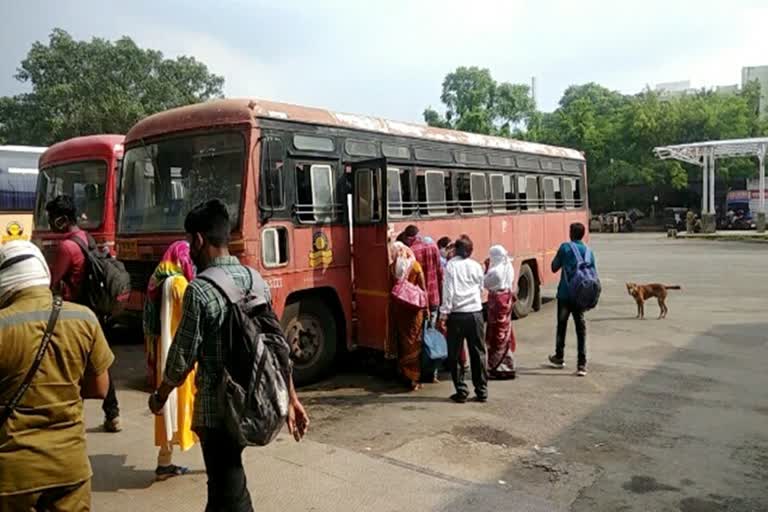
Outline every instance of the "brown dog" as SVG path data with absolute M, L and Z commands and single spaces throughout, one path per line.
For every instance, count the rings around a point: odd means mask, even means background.
M 666 304 L 667 290 L 680 290 L 681 286 L 669 286 L 657 283 L 641 285 L 634 283 L 626 283 L 627 291 L 636 300 L 638 313 L 637 318 L 644 319 L 644 302 L 651 297 L 656 297 L 660 308 L 660 312 L 659 319 L 665 318 L 668 311 Z

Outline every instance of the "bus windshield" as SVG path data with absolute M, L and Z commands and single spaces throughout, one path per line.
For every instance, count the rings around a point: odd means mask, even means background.
M 45 209 L 46 204 L 57 196 L 62 195 L 70 195 L 74 200 L 78 218 L 78 224 L 82 227 L 88 229 L 97 228 L 102 224 L 106 195 L 107 162 L 99 160 L 75 162 L 49 167 L 40 171 L 37 187 L 38 197 L 35 214 L 35 228 L 39 230 L 49 230 L 47 215 Z
M 217 198 L 225 202 L 234 226 L 239 222 L 241 194 L 245 162 L 245 141 L 242 133 L 223 133 L 176 137 L 150 144 L 133 147 L 126 152 L 123 164 L 119 227 L 120 233 L 171 232 L 183 231 L 184 216 L 196 205 L 206 200 Z

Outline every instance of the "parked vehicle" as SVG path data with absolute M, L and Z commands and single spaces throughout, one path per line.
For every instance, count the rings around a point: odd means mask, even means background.
M 74 199 L 79 217 L 79 226 L 90 233 L 103 251 L 114 253 L 115 233 L 116 183 L 118 171 L 123 154 L 123 135 L 92 135 L 69 139 L 55 144 L 46 150 L 40 158 L 40 171 L 37 183 L 37 194 L 35 206 L 35 226 L 33 239 L 42 249 L 49 262 L 60 239 L 66 235 L 54 233 L 50 229 L 45 208 L 47 202 L 62 194 L 70 195 Z
M 38 161 L 41 155 L 46 149 L 45 147 L 23 146 L 0 146 L 0 244 L 13 240 L 29 240 L 32 234 L 33 222 L 33 212 L 35 204 L 35 188 L 38 172 Z
M 557 282 L 549 267 L 560 243 L 568 238 L 568 224 L 588 221 L 585 158 L 575 150 L 265 101 L 221 100 L 166 111 L 141 120 L 127 133 L 121 179 L 117 241 L 118 255 L 132 275 L 132 306 L 138 313 L 149 276 L 170 242 L 184 237 L 183 223 L 186 212 L 201 201 L 217 196 L 227 203 L 234 222 L 230 252 L 261 272 L 271 287 L 274 304 L 294 353 L 297 382 L 311 382 L 330 370 L 339 349 L 364 347 L 390 353 L 389 300 L 390 296 L 389 241 L 409 224 L 417 224 L 424 235 L 456 237 L 465 233 L 474 238 L 475 254 L 485 254 L 492 244 L 503 244 L 514 258 L 519 292 L 517 315 L 524 316 L 541 306 L 541 286 Z

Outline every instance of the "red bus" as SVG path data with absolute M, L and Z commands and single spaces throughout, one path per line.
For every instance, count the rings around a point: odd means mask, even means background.
M 230 250 L 246 264 L 258 269 L 271 286 L 275 306 L 296 356 L 296 380 L 305 383 L 316 379 L 330 368 L 339 349 L 365 347 L 390 353 L 388 307 L 390 289 L 388 243 L 396 232 L 413 223 L 431 237 L 471 235 L 478 259 L 484 259 L 490 244 L 501 243 L 514 255 L 521 300 L 517 315 L 524 316 L 541 305 L 541 286 L 555 282 L 549 266 L 559 244 L 567 238 L 569 223 L 579 221 L 587 225 L 585 160 L 580 151 L 279 103 L 248 99 L 215 101 L 161 112 L 139 122 L 126 134 L 126 152 L 121 174 L 117 244 L 118 255 L 132 275 L 137 310 L 150 273 L 170 242 L 183 237 L 184 214 L 197 203 L 216 196 L 226 202 L 234 219 Z
M 116 184 L 118 171 L 123 154 L 123 135 L 91 135 L 69 139 L 55 144 L 47 149 L 40 157 L 34 220 L 34 230 L 33 239 L 42 249 L 48 261 L 53 257 L 55 246 L 63 235 L 57 234 L 50 231 L 45 207 L 48 201 L 62 194 L 70 195 L 74 199 L 79 217 L 78 221 L 81 228 L 87 230 L 104 250 L 114 253 L 115 233 Z

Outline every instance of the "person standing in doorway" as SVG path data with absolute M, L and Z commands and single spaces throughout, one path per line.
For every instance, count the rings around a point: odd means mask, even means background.
M 549 364 L 556 369 L 561 369 L 565 367 L 564 358 L 565 342 L 568 320 L 571 315 L 574 320 L 577 338 L 577 376 L 586 376 L 587 372 L 586 326 L 584 310 L 578 307 L 571 299 L 568 282 L 576 273 L 578 257 L 573 253 L 573 248 L 579 251 L 582 260 L 588 261 L 591 268 L 595 269 L 595 259 L 593 255 L 589 258 L 585 257 L 591 252 L 583 241 L 586 231 L 585 226 L 580 223 L 572 223 L 570 227 L 570 243 L 566 242 L 561 245 L 551 265 L 552 272 L 562 271 L 557 292 L 557 321 L 555 354 L 548 357 Z
M 229 307 L 227 298 L 209 281 L 197 278 L 188 285 L 184 294 L 182 316 L 167 358 L 163 382 L 150 398 L 149 407 L 154 414 L 160 414 L 172 390 L 183 384 L 197 364 L 196 377 L 197 392 L 195 396 L 192 425 L 200 440 L 208 479 L 208 502 L 205 510 L 209 512 L 252 512 L 253 508 L 242 461 L 243 446 L 229 434 L 223 422 L 218 397 L 218 388 L 225 365 L 224 347 L 226 332 L 224 325 Z M 244 266 L 228 250 L 230 238 L 230 221 L 226 205 L 217 198 L 194 207 L 186 217 L 184 225 L 190 247 L 190 257 L 200 272 L 210 267 L 216 267 L 229 275 L 234 283 L 244 291 L 250 291 L 253 285 L 255 271 Z M 309 419 L 294 389 L 293 382 L 289 377 L 288 429 L 297 441 L 303 437 L 309 424 Z M 267 301 L 258 317 L 263 334 L 284 335 L 267 296 Z
M 46 210 L 50 227 L 53 232 L 65 235 L 58 245 L 51 269 L 51 288 L 56 292 L 60 293 L 64 300 L 83 304 L 82 295 L 83 283 L 86 276 L 87 266 L 86 256 L 83 249 L 74 239 L 79 238 L 87 248 L 90 239 L 89 235 L 77 225 L 77 211 L 72 197 L 67 195 L 60 195 L 46 204 Z M 103 426 L 105 431 L 115 433 L 122 430 L 119 414 L 119 406 L 113 379 L 110 373 L 109 378 L 109 390 L 103 402 L 102 407 L 105 417 Z
M 482 290 L 484 279 L 484 272 L 480 263 L 471 259 L 474 245 L 468 236 L 464 235 L 455 241 L 455 257 L 447 263 L 443 291 L 443 302 L 440 309 L 441 321 L 441 330 L 447 331 L 448 361 L 456 392 L 449 398 L 457 403 L 467 402 L 469 391 L 465 382 L 465 368 L 460 362 L 460 354 L 466 341 L 469 351 L 473 383 L 477 401 L 486 403 L 488 396 L 487 382 L 488 378 L 482 309 Z

